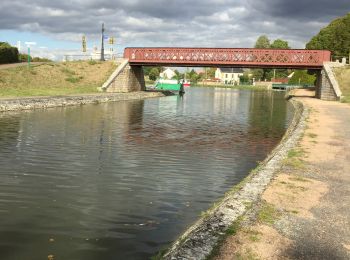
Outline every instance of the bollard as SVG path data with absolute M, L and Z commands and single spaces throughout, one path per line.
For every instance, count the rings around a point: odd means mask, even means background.
M 342 63 L 344 65 L 346 65 L 346 59 L 347 61 L 346 57 L 343 57 L 342 60 L 341 64 Z

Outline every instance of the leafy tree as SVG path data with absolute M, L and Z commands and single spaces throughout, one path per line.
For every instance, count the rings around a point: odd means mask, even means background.
M 331 22 L 328 26 L 324 28 L 306 44 L 306 49 L 313 49 L 328 50 L 332 51 L 333 58 L 348 57 L 350 50 L 350 12 L 345 17 L 338 18 Z
M 151 69 L 148 76 L 149 76 L 149 79 L 153 81 L 157 80 L 157 79 L 159 76 L 160 72 L 158 68 L 155 67 Z
M 270 46 L 270 48 L 277 49 L 290 49 L 288 42 L 289 41 L 285 41 L 280 39 L 276 39 Z
M 311 85 L 315 84 L 316 78 L 317 77 L 313 74 L 309 74 L 307 70 L 296 70 L 294 73 L 294 74 L 291 79 L 290 79 L 288 83 L 291 84 L 307 84 Z
M 19 56 L 19 61 L 22 62 L 27 62 L 28 60 L 28 54 L 26 54 L 20 53 Z M 30 55 L 30 61 L 33 61 L 32 57 Z
M 18 62 L 18 54 L 19 56 L 18 50 L 16 47 L 12 47 L 11 45 L 6 42 L 0 42 L 0 64 L 13 63 Z
M 253 69 L 252 71 L 253 79 L 254 77 L 256 81 L 263 80 L 264 70 L 262 69 Z
M 199 75 L 193 68 L 191 71 L 186 73 L 186 78 L 192 82 L 196 82 L 200 80 L 201 79 L 201 75 Z
M 161 70 L 162 72 L 164 68 L 160 66 L 155 66 L 157 67 L 153 66 L 143 66 L 143 71 L 145 76 L 149 76 L 150 73 L 153 68 L 157 68 L 160 73 Z
M 174 75 L 173 79 L 179 80 L 183 78 L 183 74 L 181 73 L 177 70 L 173 71 L 175 72 L 175 77 Z
M 143 71 L 145 76 L 149 76 L 149 74 L 151 70 L 153 67 L 147 66 L 143 66 Z
M 215 77 L 216 68 L 211 68 L 207 69 L 207 78 L 214 79 Z
M 11 48 L 12 47 L 9 43 L 5 42 L 0 42 L 0 49 L 1 47 L 4 48 Z
M 270 48 L 270 41 L 266 35 L 263 35 L 259 37 L 256 42 L 254 47 L 256 48 L 267 49 L 265 48 Z

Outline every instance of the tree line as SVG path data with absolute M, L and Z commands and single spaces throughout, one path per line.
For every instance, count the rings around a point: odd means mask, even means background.
M 0 42 L 0 64 L 6 64 L 13 63 L 24 62 L 28 61 L 28 55 L 26 54 L 19 53 L 18 48 L 12 46 L 6 42 Z M 36 62 L 43 61 L 51 61 L 51 60 L 44 58 L 35 57 L 29 56 L 30 61 Z

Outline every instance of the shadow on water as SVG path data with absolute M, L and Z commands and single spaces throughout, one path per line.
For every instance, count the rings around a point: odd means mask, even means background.
M 22 112 L 0 117 L 0 201 L 0 259 L 45 259 L 52 254 L 58 259 L 145 259 L 173 240 L 205 210 L 227 190 L 246 176 L 249 171 L 273 149 L 283 135 L 292 113 L 282 95 L 248 91 L 223 89 L 191 88 L 184 95 L 138 101 L 121 102 Z

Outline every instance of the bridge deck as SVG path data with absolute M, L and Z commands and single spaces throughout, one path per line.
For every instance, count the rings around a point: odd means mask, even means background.
M 330 51 L 324 50 L 283 49 L 265 49 L 243 48 L 125 48 L 123 57 L 128 59 L 131 65 L 139 65 L 152 66 L 156 65 L 169 66 L 191 66 L 234 67 L 257 68 L 291 68 L 314 69 L 322 69 L 323 63 L 331 60 L 331 55 Z

